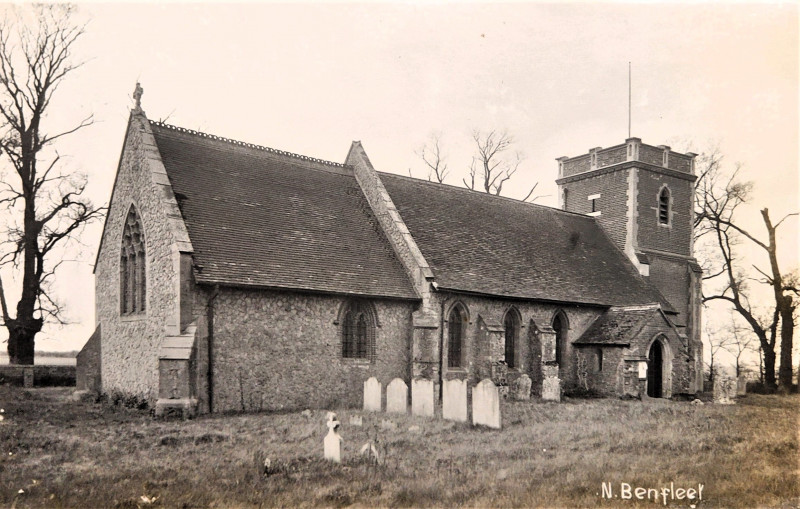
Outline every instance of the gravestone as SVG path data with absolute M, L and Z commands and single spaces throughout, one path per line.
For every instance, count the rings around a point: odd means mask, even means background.
M 560 402 L 561 398 L 561 392 L 560 379 L 556 376 L 548 376 L 543 379 L 542 394 L 542 400 Z
M 525 401 L 530 399 L 532 380 L 527 374 L 523 374 L 514 381 L 512 394 L 514 399 L 520 401 Z
M 382 386 L 375 377 L 370 377 L 364 384 L 364 411 L 380 412 L 382 407 L 381 402 L 381 392 Z
M 434 385 L 432 380 L 418 378 L 412 380 L 412 414 L 419 416 L 434 417 Z
M 391 413 L 397 413 L 406 414 L 408 411 L 408 388 L 406 383 L 402 379 L 396 378 L 387 385 L 387 395 L 386 412 Z
M 718 375 L 714 377 L 713 397 L 716 404 L 735 404 L 734 398 L 736 394 L 736 383 L 734 379 L 724 375 Z
M 363 419 L 361 415 L 351 415 L 349 421 L 350 425 L 355 426 L 362 426 L 363 424 Z
M 24 367 L 23 370 L 23 388 L 34 388 L 34 367 Z
M 473 425 L 482 425 L 496 429 L 501 429 L 500 402 L 499 390 L 490 379 L 485 379 L 474 387 L 472 395 L 472 402 L 473 414 L 472 419 Z
M 443 401 L 442 408 L 442 416 L 444 419 L 462 422 L 467 422 L 467 381 L 455 379 L 453 380 L 446 380 L 443 385 L 443 392 L 442 397 Z
M 747 394 L 747 380 L 745 375 L 740 375 L 737 380 L 737 396 L 743 396 Z
M 338 432 L 339 431 L 340 423 L 336 418 L 336 414 L 332 412 L 328 412 L 328 420 L 326 424 L 329 430 L 328 433 L 324 439 L 324 458 L 337 463 L 341 463 L 341 445 L 342 439 Z

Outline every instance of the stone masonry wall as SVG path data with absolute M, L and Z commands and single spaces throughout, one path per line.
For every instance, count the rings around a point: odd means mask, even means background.
M 686 260 L 650 255 L 650 280 L 660 291 L 679 314 L 675 321 L 680 325 L 687 325 L 690 308 L 691 285 L 689 269 Z
M 160 185 L 155 182 L 151 169 L 153 150 L 148 145 L 146 119 L 142 116 L 132 115 L 102 239 L 102 243 L 95 269 L 96 317 L 102 328 L 102 379 L 104 392 L 118 391 L 138 396 L 154 402 L 158 392 L 158 349 L 167 325 L 175 319 L 177 274 L 173 263 L 174 240 L 163 201 L 164 193 Z M 119 272 L 121 237 L 124 221 L 133 203 L 144 227 L 146 254 L 146 313 L 120 316 L 120 277 Z
M 690 181 L 644 169 L 638 169 L 638 244 L 641 249 L 651 249 L 670 252 L 686 256 L 690 256 L 692 228 L 693 185 Z M 668 186 L 671 198 L 671 215 L 669 225 L 659 224 L 658 214 L 659 194 L 664 184 Z
M 481 335 L 478 329 L 478 319 L 479 315 L 486 323 L 502 325 L 505 314 L 512 306 L 518 311 L 521 317 L 516 354 L 521 368 L 509 370 L 509 379 L 524 373 L 534 378 L 537 374 L 531 360 L 536 355 L 531 352 L 530 345 L 532 339 L 529 332 L 532 325 L 539 327 L 551 327 L 556 312 L 560 310 L 564 312 L 569 323 L 566 348 L 563 356 L 567 361 L 564 367 L 564 385 L 569 386 L 575 383 L 574 359 L 575 354 L 571 342 L 581 336 L 592 322 L 603 313 L 601 308 L 567 306 L 471 296 L 439 295 L 444 301 L 445 313 L 444 317 L 443 336 L 445 343 L 449 333 L 447 319 L 449 311 L 456 302 L 463 304 L 467 310 L 469 319 L 463 346 L 465 363 L 461 369 L 447 368 L 447 344 L 443 346 L 445 374 L 445 379 L 465 378 L 476 384 L 482 376 L 480 359 L 482 351 L 486 346 L 478 344 Z
M 363 382 L 373 375 L 384 385 L 394 378 L 401 378 L 410 384 L 409 374 L 413 303 L 384 300 L 372 300 L 379 325 L 376 329 L 376 357 L 374 361 L 342 358 L 341 327 L 337 322 L 341 307 L 348 300 L 343 297 L 268 291 L 255 291 L 221 288 L 214 302 L 212 362 L 213 376 L 213 407 L 214 412 L 273 410 L 304 408 L 328 408 L 340 406 L 357 406 L 361 404 Z
M 627 227 L 627 203 L 628 177 L 629 173 L 627 169 L 620 169 L 612 172 L 600 173 L 595 176 L 588 176 L 584 179 L 564 184 L 561 187 L 567 190 L 567 210 L 583 214 L 590 214 L 592 202 L 587 197 L 596 194 L 602 194 L 596 202 L 596 210 L 601 212 L 596 219 L 619 248 L 624 250 L 625 246 Z
M 81 350 L 76 357 L 76 386 L 78 390 L 100 391 L 102 385 L 101 382 L 101 329 L 98 327 Z
M 579 347 L 576 353 L 576 363 L 581 355 L 585 358 L 585 365 L 587 373 L 587 379 L 589 390 L 605 396 L 611 396 L 620 395 L 618 387 L 624 364 L 623 348 L 614 346 L 605 347 L 601 348 L 593 346 Z M 598 350 L 602 350 L 602 368 L 599 370 L 598 355 Z

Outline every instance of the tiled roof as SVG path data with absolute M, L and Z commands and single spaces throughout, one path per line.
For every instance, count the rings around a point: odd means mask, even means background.
M 639 307 L 614 307 L 610 308 L 592 324 L 574 344 L 596 345 L 613 345 L 626 346 L 630 345 L 632 339 L 646 324 L 649 319 L 655 314 L 660 313 L 657 306 L 641 306 Z
M 659 303 L 666 309 L 670 309 L 659 292 L 640 275 L 621 250 L 616 247 L 593 218 L 548 207 L 531 204 L 456 187 L 390 174 L 380 173 L 383 183 L 430 267 L 440 288 L 491 295 L 538 300 L 605 305 L 636 305 Z
M 408 299 L 418 298 L 404 270 L 379 227 L 350 169 L 342 165 L 215 137 L 151 122 L 153 134 L 194 247 L 195 278 L 202 283 L 277 288 Z

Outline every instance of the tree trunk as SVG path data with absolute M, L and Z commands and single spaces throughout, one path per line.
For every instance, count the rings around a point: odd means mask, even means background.
M 777 386 L 775 375 L 775 366 L 776 356 L 774 350 L 770 349 L 764 349 L 764 383 L 768 389 L 775 390 Z
M 791 392 L 792 382 L 792 373 L 793 369 L 792 362 L 793 336 L 794 325 L 792 300 L 791 296 L 784 295 L 782 299 L 780 312 L 781 316 L 781 345 L 780 362 L 778 382 L 781 392 L 787 393 Z
M 34 365 L 34 339 L 36 334 L 41 330 L 43 321 L 40 319 L 32 319 L 24 322 L 20 320 L 16 319 L 9 320 L 6 325 L 9 332 L 8 343 L 8 347 L 9 363 L 13 365 Z

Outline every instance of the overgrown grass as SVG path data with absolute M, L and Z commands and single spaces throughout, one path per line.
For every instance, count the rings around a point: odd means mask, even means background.
M 363 414 L 363 427 L 349 426 L 349 417 L 362 412 L 341 409 L 344 464 L 336 465 L 321 460 L 325 412 L 212 416 L 185 422 L 153 420 L 147 412 L 118 406 L 70 402 L 68 389 L 46 388 L 30 390 L 0 386 L 0 403 L 5 419 L 0 425 L 0 506 L 5 507 L 338 507 L 461 507 L 663 507 L 661 502 L 601 498 L 601 483 L 610 482 L 618 495 L 621 482 L 652 489 L 670 485 L 687 488 L 704 484 L 703 499 L 697 507 L 796 507 L 800 502 L 798 482 L 798 421 L 800 397 L 748 395 L 733 407 L 665 401 L 574 400 L 561 404 L 505 403 L 503 431 L 492 431 L 444 421 L 382 414 Z M 385 463 L 377 465 L 359 457 L 358 450 L 368 439 L 376 439 L 385 451 Z M 263 457 L 270 458 L 269 475 L 263 475 Z M 669 501 L 670 507 L 689 507 L 687 501 Z

